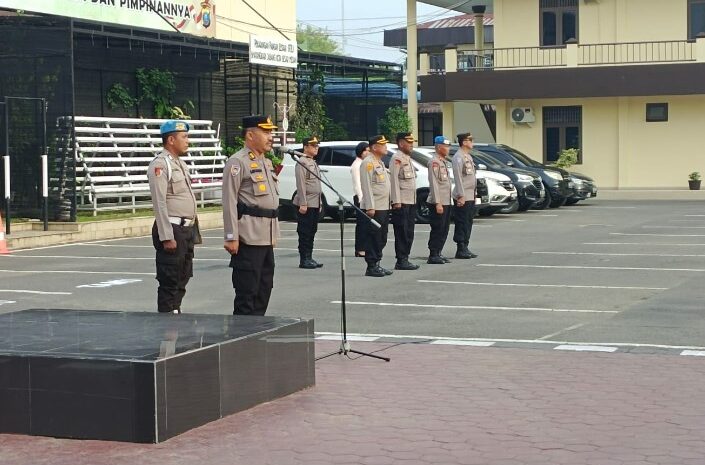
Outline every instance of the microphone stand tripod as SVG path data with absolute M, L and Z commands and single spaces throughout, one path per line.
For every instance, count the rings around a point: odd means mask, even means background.
M 364 213 L 360 208 L 355 205 L 348 200 L 337 190 L 332 186 L 328 179 L 322 179 L 315 171 L 310 169 L 297 158 L 301 156 L 306 156 L 304 154 L 293 150 L 283 151 L 290 154 L 296 163 L 334 192 L 338 197 L 338 210 L 340 229 L 340 262 L 341 284 L 341 344 L 338 350 L 319 357 L 315 358 L 316 361 L 335 355 L 347 355 L 351 353 L 378 359 L 389 362 L 390 358 L 381 356 L 352 349 L 347 337 L 346 293 L 346 274 L 344 248 L 344 230 L 345 218 L 344 205 L 346 204 L 352 207 L 359 212 Z M 364 217 L 368 219 L 372 225 L 379 229 L 381 225 L 365 214 Z

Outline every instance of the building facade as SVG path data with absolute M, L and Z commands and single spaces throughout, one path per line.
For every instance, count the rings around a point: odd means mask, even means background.
M 498 142 L 512 146 L 536 159 L 551 163 L 563 148 L 580 149 L 579 170 L 593 177 L 605 188 L 630 189 L 659 188 L 685 188 L 689 172 L 705 170 L 705 162 L 700 155 L 700 141 L 695 130 L 705 124 L 705 39 L 697 37 L 705 31 L 705 0 L 672 0 L 666 3 L 654 0 L 493 0 L 492 5 L 494 17 L 494 44 L 480 52 L 456 51 L 455 55 L 476 53 L 484 56 L 473 69 L 446 66 L 445 74 L 421 76 L 422 101 L 435 102 L 469 101 L 495 105 L 497 112 L 496 133 Z

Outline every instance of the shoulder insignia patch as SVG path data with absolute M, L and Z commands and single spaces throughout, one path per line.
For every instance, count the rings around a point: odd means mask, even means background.
M 368 162 L 366 168 L 367 171 L 370 172 L 374 169 L 374 167 L 372 163 L 370 162 Z
M 433 168 L 438 168 L 439 166 L 440 165 L 436 162 L 433 162 L 432 165 Z
M 162 168 L 160 167 L 155 167 L 154 169 L 154 173 L 156 177 L 160 177 L 162 173 Z
M 255 159 L 255 155 L 251 152 L 250 151 L 249 156 L 250 160 L 254 160 Z
M 240 167 L 237 165 L 232 165 L 231 168 L 231 176 L 233 176 L 234 177 L 238 175 L 240 171 Z
M 400 164 L 402 163 L 400 159 L 395 159 L 395 163 L 398 165 L 402 165 Z

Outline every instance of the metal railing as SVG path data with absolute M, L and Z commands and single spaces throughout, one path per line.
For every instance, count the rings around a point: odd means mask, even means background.
M 633 64 L 656 63 L 669 63 L 695 61 L 695 41 L 676 41 L 633 42 L 625 43 L 591 44 L 579 45 L 578 65 L 583 66 Z
M 662 63 L 696 62 L 696 45 L 695 41 L 680 40 L 674 41 L 634 42 L 577 45 L 577 66 L 599 66 Z M 569 50 L 565 45 L 556 47 L 524 47 L 457 51 L 458 72 L 513 69 L 567 67 Z

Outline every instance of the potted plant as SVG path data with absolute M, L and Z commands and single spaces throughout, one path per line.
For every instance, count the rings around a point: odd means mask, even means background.
M 701 182 L 701 175 L 697 172 L 692 172 L 689 176 L 689 182 L 688 180 L 690 190 L 700 190 Z

